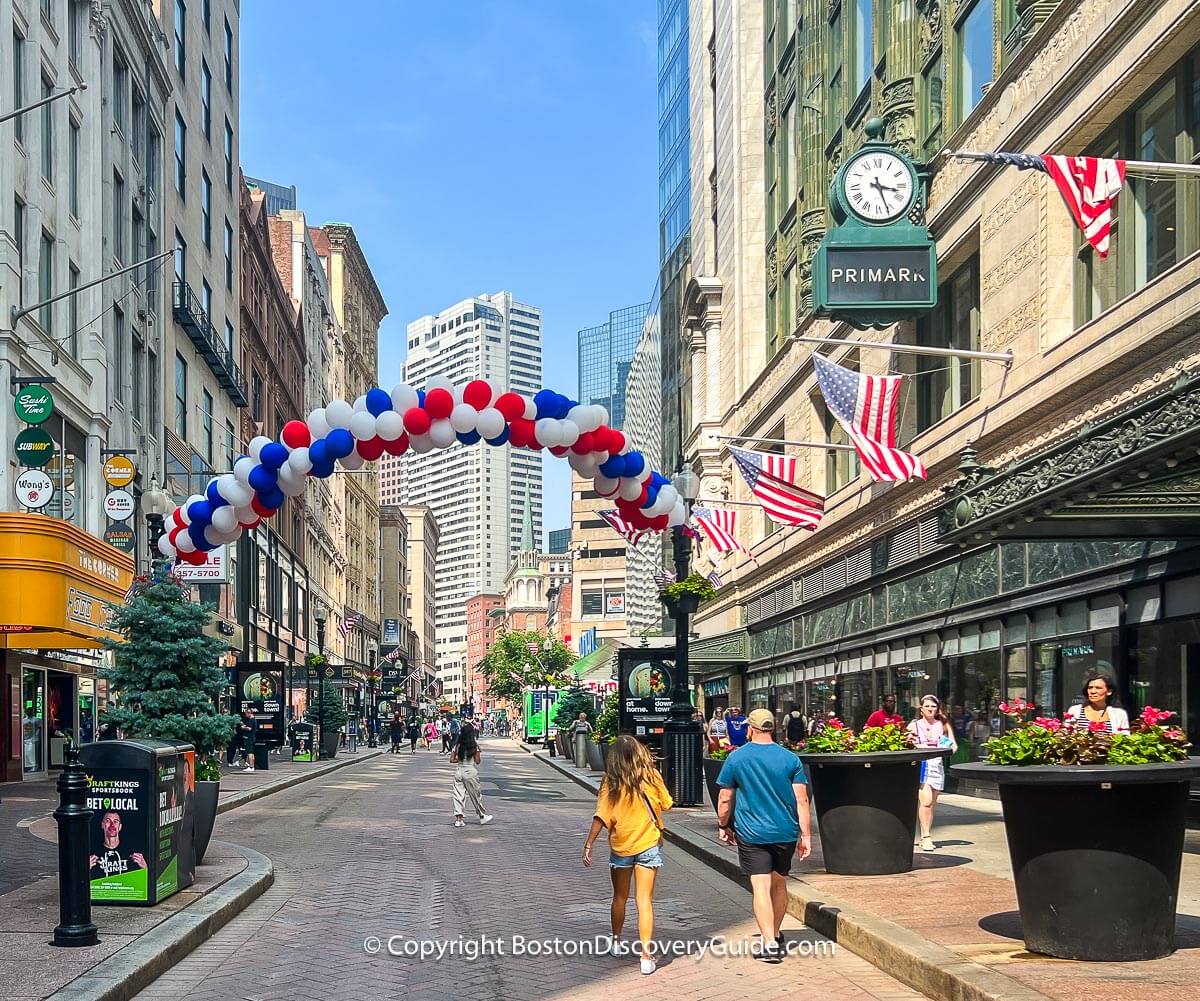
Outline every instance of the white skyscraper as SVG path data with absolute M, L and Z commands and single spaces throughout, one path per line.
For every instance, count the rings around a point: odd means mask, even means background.
M 520 548 L 523 517 L 527 503 L 533 513 L 535 539 L 542 539 L 542 486 L 541 453 L 480 442 L 469 447 L 460 444 L 423 454 L 405 453 L 401 467 L 385 467 L 382 493 L 390 495 L 392 478 L 398 479 L 401 503 L 428 505 L 438 526 L 436 640 L 438 667 L 447 699 L 461 698 L 465 681 L 466 601 L 479 592 L 502 592 L 511 555 Z M 408 324 L 407 357 L 402 371 L 405 383 L 423 390 L 431 379 L 440 375 L 460 387 L 475 379 L 487 379 L 498 393 L 511 390 L 530 398 L 542 387 L 541 310 L 516 302 L 508 291 L 463 300 L 433 316 L 424 316 Z

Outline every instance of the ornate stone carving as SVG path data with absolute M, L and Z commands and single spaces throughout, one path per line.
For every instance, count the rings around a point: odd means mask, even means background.
M 1010 344 L 1021 334 L 1026 331 L 1036 329 L 1040 326 L 1041 316 L 1040 292 L 1027 300 L 1000 322 L 983 331 L 981 339 L 985 350 L 994 351 L 1002 350 Z
M 767 96 L 766 99 L 764 118 L 765 129 L 768 139 L 773 137 L 776 131 L 777 123 L 777 95 L 773 89 Z
M 882 91 L 882 106 L 885 113 L 896 107 L 905 105 L 912 104 L 914 99 L 914 81 L 910 76 L 885 86 Z
M 915 116 L 911 108 L 903 109 L 898 108 L 893 109 L 888 116 L 885 137 L 895 148 L 911 158 L 916 158 L 916 129 Z
M 1042 179 L 1029 174 L 1024 176 L 1010 197 L 1001 202 L 996 208 L 983 216 L 981 223 L 983 242 L 988 243 L 1015 218 L 1038 193 L 1038 185 Z
M 774 247 L 769 247 L 767 253 L 767 286 L 770 291 L 774 291 L 778 284 L 779 270 L 779 263 Z
M 1037 262 L 1040 243 L 1040 235 L 1036 234 L 1027 239 L 1006 255 L 997 266 L 985 273 L 982 283 L 982 294 L 984 299 L 988 299 L 996 295 L 1016 278 L 1020 272 Z
M 942 5 L 936 0 L 931 0 L 922 12 L 918 29 L 918 62 L 923 65 L 941 42 L 942 38 Z
M 689 646 L 689 662 L 744 661 L 748 659 L 749 653 L 748 635 L 745 629 L 739 629 L 733 632 L 695 641 Z

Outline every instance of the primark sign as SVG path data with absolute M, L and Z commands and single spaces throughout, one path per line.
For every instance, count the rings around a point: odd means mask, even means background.
M 929 247 L 901 247 L 861 246 L 828 249 L 826 260 L 826 303 L 829 308 L 865 306 L 910 306 L 918 308 L 929 308 L 936 302 L 936 276 Z

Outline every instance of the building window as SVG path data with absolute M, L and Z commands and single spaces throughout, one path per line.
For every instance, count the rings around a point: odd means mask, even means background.
M 145 261 L 147 257 L 146 238 L 146 227 L 142 216 L 135 202 L 132 209 L 132 219 L 131 226 L 133 249 L 133 262 Z M 140 294 L 143 290 L 143 284 L 146 276 L 149 272 L 149 266 L 137 268 L 134 274 L 134 278 Z
M 177 436 L 183 441 L 187 441 L 187 363 L 177 352 L 175 362 L 175 406 L 174 429 Z
M 205 458 L 211 465 L 214 460 L 214 422 L 213 418 L 214 400 L 208 390 L 203 390 L 202 395 L 202 428 L 205 446 Z
M 175 235 L 175 254 L 174 258 L 175 276 L 177 281 L 182 282 L 186 282 L 186 262 L 187 244 L 177 229 Z
M 602 616 L 604 613 L 604 600 L 603 591 L 598 590 L 594 591 L 589 591 L 585 590 L 581 592 L 581 614 L 584 616 Z
M 113 79 L 112 105 L 113 121 L 118 130 L 124 135 L 126 129 L 126 94 L 129 84 L 129 73 L 127 64 L 120 54 L 114 49 L 113 56 L 112 81 Z
M 183 0 L 176 0 L 175 5 L 174 27 L 175 41 L 175 65 L 181 76 L 185 74 L 186 56 L 186 5 Z
M 124 224 L 125 218 L 125 186 L 121 176 L 114 171 L 113 180 L 113 226 L 112 253 L 115 260 L 123 263 L 125 256 Z
M 225 323 L 224 333 L 225 345 L 228 351 L 232 353 L 233 349 L 234 329 L 230 321 L 227 319 Z
M 82 43 L 83 45 L 85 8 L 83 4 L 72 2 L 68 2 L 68 51 L 70 64 L 78 71 L 82 66 L 83 58 Z
M 160 275 L 163 262 L 158 259 L 159 245 L 157 236 L 147 222 L 146 229 L 146 253 L 144 259 L 154 263 L 147 265 L 145 270 L 148 276 L 146 282 L 146 296 L 147 308 L 151 311 L 157 313 L 158 309 L 158 295 L 160 284 Z
M 79 219 L 80 203 L 80 187 L 79 182 L 80 126 L 72 117 L 69 121 L 68 144 L 68 165 L 69 169 L 68 188 L 69 213 L 75 218 Z
M 837 131 L 841 124 L 845 111 L 843 101 L 843 48 L 844 36 L 842 24 L 841 9 L 839 6 L 829 23 L 828 66 L 829 93 L 828 98 L 827 137 L 831 138 Z
M 42 230 L 39 252 L 39 277 L 38 294 L 39 300 L 43 302 L 53 296 L 54 248 L 54 237 Z M 39 321 L 44 331 L 48 334 L 52 333 L 53 305 L 43 305 L 39 311 Z
M 185 196 L 186 172 L 186 125 L 180 113 L 176 110 L 175 121 L 175 144 L 174 148 L 175 168 L 175 188 L 181 197 Z
M 212 290 L 210 285 L 207 280 L 202 280 L 202 307 L 206 317 L 211 323 L 212 309 Z
M 145 345 L 143 341 L 134 330 L 132 342 L 133 347 L 131 393 L 131 413 L 141 424 L 146 425 L 144 385 L 144 365 Z
M 206 170 L 202 170 L 201 191 L 201 213 L 202 237 L 205 247 L 211 249 L 212 215 L 211 211 L 212 195 L 212 184 Z
M 1116 304 L 1122 296 L 1122 285 L 1118 264 L 1122 257 L 1118 250 L 1121 236 L 1121 197 L 1113 201 L 1113 215 L 1110 233 L 1110 243 L 1108 256 L 1102 259 L 1089 242 L 1083 231 L 1073 226 L 1077 241 L 1075 276 L 1075 311 L 1076 327 L 1095 318 Z M 1097 156 L 1114 159 L 1120 152 L 1115 133 L 1097 145 Z
M 204 29 L 207 35 L 211 33 L 211 0 L 202 0 L 202 21 Z
M 233 34 L 228 19 L 225 19 L 224 26 L 224 76 L 225 84 L 228 90 L 232 91 L 233 71 L 232 67 L 233 61 Z
M 920 122 L 921 126 L 922 147 L 927 157 L 933 157 L 941 146 L 944 99 L 944 85 L 942 63 L 942 52 L 939 47 L 922 73 L 921 106 Z
M 211 72 L 206 61 L 202 59 L 201 98 L 202 122 L 203 133 L 207 139 L 211 139 L 211 98 L 212 76 Z
M 53 104 L 44 104 L 41 109 L 41 168 L 42 176 L 52 187 L 54 182 L 54 165 Z M 53 96 L 54 90 L 53 82 L 43 76 L 41 90 L 41 98 L 45 99 Z
M 158 420 L 159 380 L 158 356 L 152 349 L 147 355 L 147 369 L 148 405 L 145 426 L 149 428 L 155 428 Z
M 978 104 L 993 79 L 994 11 L 994 0 L 974 0 L 973 4 L 963 4 L 967 11 L 959 17 L 955 29 L 955 42 L 957 54 L 955 117 L 955 127 L 961 124 Z
M 135 160 L 140 164 L 145 164 L 145 154 L 147 122 L 145 99 L 141 90 L 135 86 L 131 92 L 131 102 L 132 106 L 131 127 L 132 131 L 131 142 L 132 153 Z
M 979 260 L 977 254 L 939 286 L 938 303 L 931 315 L 919 320 L 917 326 L 917 341 L 920 345 L 978 351 L 980 346 L 980 317 Z M 979 359 L 917 356 L 917 432 L 921 432 L 946 418 L 976 397 L 980 388 Z
M 859 473 L 859 460 L 856 452 L 849 450 L 839 449 L 826 452 L 826 495 L 832 494 L 856 479 Z M 827 443 L 845 445 L 851 444 L 848 434 L 844 428 L 833 416 L 823 402 L 814 401 L 821 414 Z
M 25 71 L 24 64 L 25 60 L 24 39 L 14 28 L 13 35 L 13 55 L 12 68 L 14 108 L 18 109 L 23 107 L 25 103 L 24 83 Z M 19 142 L 23 143 L 25 138 L 24 127 L 24 115 L 18 115 L 13 118 L 14 138 Z
M 73 358 L 78 359 L 79 355 L 78 338 L 78 295 L 72 295 L 67 298 L 68 326 L 66 341 L 66 347 Z M 69 265 L 69 288 L 73 290 L 78 288 L 80 279 L 80 270 L 72 261 Z
M 263 390 L 263 380 L 257 372 L 253 372 L 252 377 L 251 408 L 252 419 L 257 422 L 261 422 L 262 418 Z
M 780 217 L 786 216 L 792 206 L 795 196 L 795 178 L 796 170 L 795 143 L 796 115 L 797 101 L 792 101 L 780 117 L 777 144 L 779 159 L 779 168 L 777 185 L 779 193 L 779 203 L 778 208 Z
M 25 240 L 24 226 L 25 218 L 25 206 L 19 197 L 14 197 L 14 212 L 13 237 L 16 247 L 16 280 L 17 302 L 19 306 L 23 304 L 24 258 Z
M 226 469 L 232 469 L 235 459 L 234 451 L 235 449 L 235 433 L 232 421 L 227 419 L 225 423 L 225 435 Z
M 118 401 L 125 403 L 125 381 L 127 369 L 126 334 L 124 313 L 118 308 L 114 308 L 113 315 L 113 397 Z
M 854 73 L 856 97 L 871 78 L 874 66 L 873 51 L 873 8 L 874 0 L 853 0 L 854 4 L 853 49 L 855 62 Z
M 225 120 L 224 141 L 224 169 L 225 183 L 228 191 L 232 192 L 233 188 L 233 130 L 231 125 L 227 119 Z
M 233 230 L 227 218 L 224 224 L 224 256 L 225 284 L 228 291 L 233 291 L 234 261 L 234 247 Z
M 148 136 L 145 178 L 148 191 L 152 198 L 159 189 L 159 173 L 161 158 L 161 149 L 162 141 L 161 136 L 157 129 L 151 124 L 148 130 Z

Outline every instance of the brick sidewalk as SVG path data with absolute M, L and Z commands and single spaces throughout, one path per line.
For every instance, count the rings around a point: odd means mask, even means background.
M 771 968 L 741 957 L 672 958 L 652 977 L 641 977 L 634 957 L 512 955 L 512 936 L 593 941 L 606 933 L 609 887 L 606 865 L 584 870 L 578 856 L 595 799 L 505 740 L 485 740 L 481 770 L 485 800 L 497 819 L 490 827 L 452 828 L 450 807 L 451 765 L 437 754 L 387 755 L 244 807 L 228 817 L 224 836 L 272 857 L 277 882 L 250 908 L 139 996 L 147 1000 L 185 997 L 199 1001 L 287 998 L 299 1001 L 467 999 L 605 1001 L 636 995 L 641 1001 L 752 997 L 763 1000 L 841 997 L 895 1001 L 921 997 L 843 949 L 824 957 L 795 958 Z M 737 941 L 752 934 L 747 891 L 670 845 L 655 901 L 659 941 L 707 940 L 718 934 Z M 461 955 L 435 960 L 366 954 L 364 938 L 398 936 L 419 939 L 500 939 L 507 953 L 470 961 Z M 789 939 L 825 949 L 827 941 L 789 920 Z M 625 937 L 636 925 L 631 904 Z

